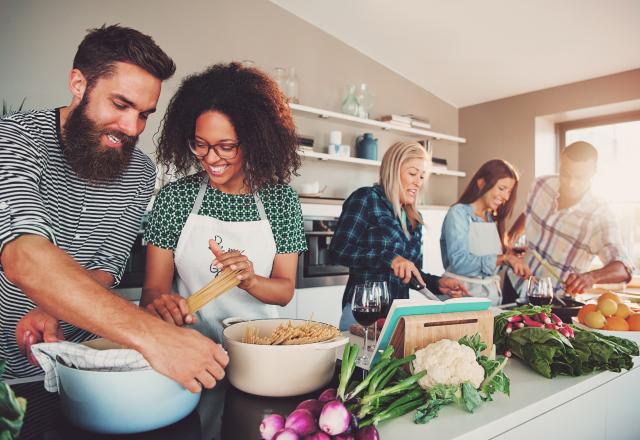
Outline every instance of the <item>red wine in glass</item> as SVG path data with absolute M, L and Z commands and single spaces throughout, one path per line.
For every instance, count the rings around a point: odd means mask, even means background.
M 357 322 L 362 326 L 367 327 L 373 324 L 381 315 L 381 310 L 380 306 L 368 306 L 356 307 L 352 308 L 353 315 Z
M 532 296 L 528 296 L 528 302 L 532 305 L 540 306 L 544 305 L 548 305 L 552 303 L 553 299 L 553 297 L 547 296 L 539 296 L 536 295 Z
M 515 255 L 520 256 L 524 255 L 526 253 L 527 249 L 527 247 L 525 246 L 516 246 L 512 248 L 512 252 L 513 251 Z

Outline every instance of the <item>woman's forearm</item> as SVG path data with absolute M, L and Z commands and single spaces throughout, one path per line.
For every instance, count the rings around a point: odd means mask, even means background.
M 289 278 L 268 278 L 256 275 L 253 284 L 247 288 L 247 292 L 257 299 L 266 304 L 270 304 L 282 306 L 286 306 L 291 300 L 294 294 L 294 285 Z

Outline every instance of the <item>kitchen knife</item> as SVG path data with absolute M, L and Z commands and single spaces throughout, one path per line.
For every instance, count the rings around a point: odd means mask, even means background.
M 412 276 L 409 285 L 410 288 L 419 292 L 427 298 L 431 300 L 438 301 L 443 301 L 439 297 L 434 294 L 428 289 L 427 290 L 426 285 L 422 285 L 412 273 Z M 421 277 L 425 278 L 426 274 L 421 271 Z

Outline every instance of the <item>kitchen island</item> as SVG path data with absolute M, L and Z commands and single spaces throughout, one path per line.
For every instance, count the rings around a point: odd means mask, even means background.
M 424 425 L 413 424 L 413 413 L 381 424 L 379 428 L 382 439 L 490 439 L 539 439 L 541 435 L 564 439 L 640 439 L 640 411 L 636 398 L 640 393 L 640 358 L 636 357 L 634 369 L 620 373 L 605 372 L 574 378 L 569 377 L 543 378 L 516 359 L 511 360 L 505 370 L 511 381 L 511 397 L 496 393 L 494 401 L 483 404 L 474 414 L 469 414 L 454 406 L 444 407 L 437 418 Z M 253 396 L 227 386 L 225 390 L 205 392 L 197 409 L 183 420 L 161 430 L 125 437 L 140 439 L 203 439 L 220 438 L 232 440 L 259 439 L 258 427 L 263 414 L 270 412 L 288 413 L 301 401 L 316 395 L 301 396 L 292 398 L 269 398 Z M 44 391 L 41 382 L 36 382 L 13 385 L 17 393 L 27 396 L 29 403 L 27 421 L 22 438 L 52 439 L 97 439 L 102 437 L 81 431 L 69 425 L 61 418 L 57 396 Z

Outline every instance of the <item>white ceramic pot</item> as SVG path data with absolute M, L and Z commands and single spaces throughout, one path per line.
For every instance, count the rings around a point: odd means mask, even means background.
M 344 337 L 329 342 L 298 345 L 265 345 L 249 344 L 241 342 L 247 326 L 255 326 L 261 335 L 269 335 L 278 325 L 290 322 L 294 325 L 300 325 L 309 321 L 290 319 L 264 319 L 237 323 L 229 326 L 223 332 L 224 345 L 229 354 L 230 360 L 226 373 L 231 384 L 242 391 L 260 396 L 279 397 L 301 395 L 316 390 L 329 383 L 334 374 L 337 350 L 348 342 L 348 338 Z

